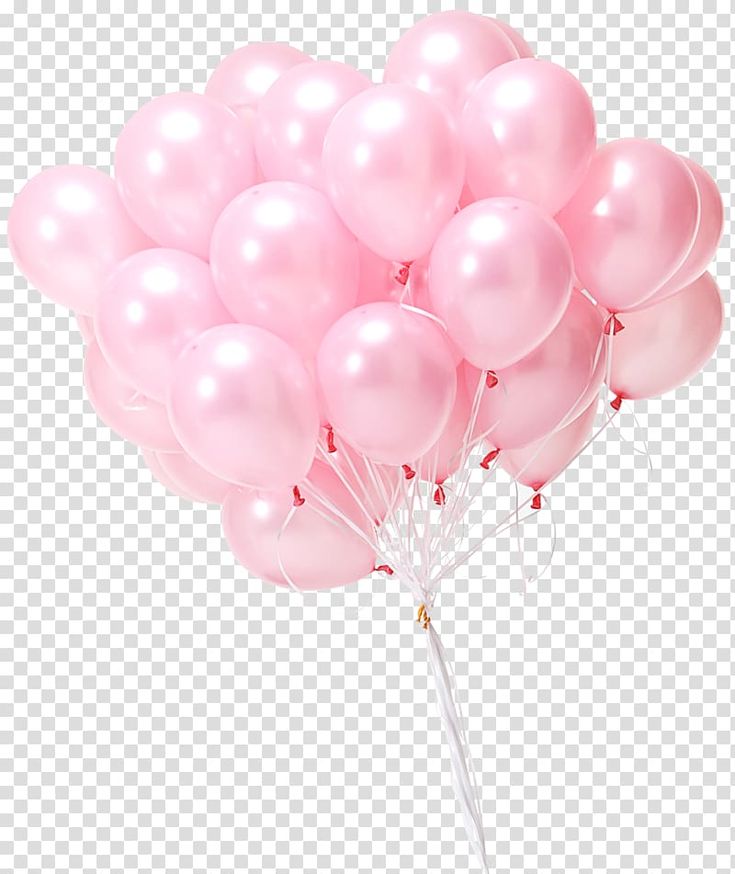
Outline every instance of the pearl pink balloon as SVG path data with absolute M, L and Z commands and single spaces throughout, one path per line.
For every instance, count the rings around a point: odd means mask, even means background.
M 499 19 L 492 19 L 495 26 L 500 28 L 506 37 L 511 41 L 517 52 L 520 58 L 530 58 L 534 57 L 534 53 L 531 47 L 526 41 L 520 33 L 503 20 Z
M 498 369 L 508 367 L 525 356 L 550 334 L 561 318 L 569 301 L 573 280 L 573 264 L 568 244 L 556 224 L 534 204 L 511 198 L 493 198 L 476 202 L 456 214 L 440 235 L 431 253 L 429 268 L 429 292 L 436 312 L 445 323 L 450 336 L 465 358 L 481 369 Z
M 180 92 L 157 97 L 138 110 L 126 124 L 118 139 L 115 155 L 115 171 L 119 192 L 130 215 L 159 245 L 184 250 L 206 259 L 213 226 L 221 211 L 233 197 L 254 183 L 256 170 L 252 134 L 243 121 L 225 106 L 203 95 Z
M 563 68 L 550 62 L 531 58 L 514 61 L 493 70 L 481 80 L 468 99 L 462 114 L 461 131 L 467 158 L 467 181 L 476 198 L 511 196 L 535 202 L 550 215 L 555 214 L 570 198 L 582 182 L 595 150 L 596 140 L 595 116 L 591 101 L 581 83 Z
M 643 303 L 646 307 L 672 295 L 701 276 L 715 255 L 722 234 L 724 217 L 722 199 L 714 179 L 699 165 L 687 158 L 683 158 L 692 173 L 698 190 L 700 201 L 700 217 L 699 224 L 692 247 L 684 261 L 672 277 L 654 295 Z
M 233 201 L 223 212 L 213 234 L 210 259 L 214 280 L 221 299 L 238 321 L 263 327 L 283 338 L 306 357 L 314 355 L 327 328 L 356 302 L 359 277 L 358 247 L 355 239 L 344 226 L 324 194 L 297 182 L 267 182 L 246 191 Z
M 120 260 L 135 252 L 153 245 L 127 214 L 112 179 L 98 170 L 80 166 L 60 166 L 45 170 L 30 180 L 16 196 L 8 217 L 8 242 L 12 257 L 20 270 L 42 294 L 84 315 L 93 313 L 97 295 L 110 269 Z
M 451 353 L 443 331 L 429 318 L 395 303 L 372 303 L 352 310 L 335 323 L 324 338 L 317 360 L 318 375 L 326 404 L 328 417 L 336 432 L 356 449 L 375 461 L 396 465 L 410 462 L 419 457 L 437 441 L 450 415 L 456 391 L 456 375 Z
M 308 55 L 286 44 L 274 43 L 252 43 L 238 49 L 223 58 L 212 74 L 205 88 L 205 94 L 229 107 L 245 120 L 251 120 L 254 113 L 262 97 L 286 70 L 311 60 Z
M 561 424 L 566 424 L 583 412 L 598 392 L 603 382 L 606 350 L 603 333 L 604 320 L 602 312 L 583 295 L 575 291 L 559 324 L 545 341 L 521 361 L 498 372 L 499 384 L 483 393 L 478 419 L 478 428 L 492 445 L 503 450 L 523 447 L 548 435 Z M 465 375 L 468 389 L 474 393 L 479 375 L 476 369 L 465 365 Z
M 624 311 L 643 302 L 674 274 L 690 250 L 699 221 L 699 198 L 693 174 L 681 159 L 660 145 L 646 140 L 627 139 L 609 143 L 596 152 L 582 185 L 557 217 L 572 247 L 578 279 L 598 302 L 612 312 Z
M 337 111 L 352 97 L 370 87 L 372 83 L 366 76 L 346 64 L 330 61 L 317 61 L 298 65 L 283 73 L 260 101 L 255 120 L 255 144 L 257 158 L 266 180 L 289 180 L 303 183 L 321 190 L 325 187 L 322 166 L 322 151 L 326 132 Z
M 146 448 L 167 451 L 177 450 L 178 442 L 173 432 L 164 406 L 146 397 L 118 377 L 105 360 L 99 347 L 95 342 L 91 342 L 86 349 L 84 369 L 84 380 L 90 402 L 100 419 L 114 431 L 124 438 Z
M 174 367 L 168 401 L 169 414 L 174 431 L 182 447 L 200 465 L 216 476 L 234 483 L 261 488 L 282 488 L 299 482 L 307 472 L 314 457 L 319 425 L 317 401 L 313 383 L 299 356 L 281 339 L 259 327 L 231 324 L 210 328 L 184 349 Z
M 500 465 L 517 481 L 537 491 L 559 476 L 577 456 L 591 437 L 599 398 L 595 398 L 593 402 L 572 422 L 551 435 L 534 442 L 523 448 L 502 452 L 499 457 Z
M 309 473 L 309 482 L 300 486 L 304 504 L 296 508 L 288 522 L 294 500 L 290 490 L 262 491 L 251 489 L 232 489 L 225 500 L 222 517 L 225 536 L 236 558 L 248 571 L 264 580 L 280 585 L 287 585 L 287 576 L 296 587 L 309 590 L 329 588 L 348 584 L 370 573 L 375 566 L 375 552 L 363 538 L 373 539 L 372 529 L 354 500 L 335 474 L 323 464 L 315 462 Z M 353 522 L 362 536 L 321 503 L 319 497 Z
M 101 290 L 95 317 L 95 332 L 106 359 L 124 380 L 149 397 L 165 403 L 174 362 L 186 344 L 210 327 L 233 321 L 217 295 L 207 263 L 188 253 L 172 249 L 156 248 L 135 254 L 118 265 Z
M 85 343 L 89 343 L 95 340 L 94 326 L 93 319 L 91 316 L 78 313 L 75 316 L 80 333 Z
M 474 389 L 471 397 L 461 372 L 458 375 L 457 390 L 454 404 L 448 420 L 438 440 L 421 458 L 417 463 L 417 473 L 422 480 L 434 482 L 440 484 L 457 471 L 463 460 L 462 451 L 465 445 L 465 438 L 470 421 L 474 396 Z
M 446 112 L 427 95 L 408 85 L 383 85 L 370 88 L 349 100 L 335 116 L 325 138 L 323 161 L 327 190 L 336 209 L 349 229 L 374 252 L 387 260 L 409 262 L 428 252 L 441 229 L 455 211 L 464 181 L 464 158 L 456 127 Z
M 651 306 L 620 316 L 625 329 L 616 335 L 613 344 L 610 387 L 619 397 L 637 399 L 658 396 L 687 382 L 704 366 L 717 347 L 723 328 L 723 304 L 720 292 L 712 276 L 706 273 L 697 280 L 670 297 Z
M 157 470 L 163 474 L 163 483 L 172 491 L 180 496 L 192 501 L 198 502 L 222 504 L 226 495 L 232 488 L 232 484 L 214 476 L 198 464 L 184 451 L 177 452 L 156 453 Z
M 404 33 L 388 54 L 383 81 L 414 86 L 429 94 L 455 116 L 459 116 L 465 103 L 473 88 L 490 70 L 519 57 L 519 53 L 509 38 L 493 19 L 462 11 L 446 11 L 433 14 L 421 20 Z
M 398 302 L 406 288 L 397 281 L 398 273 L 403 265 L 388 261 L 375 254 L 363 244 L 359 242 L 358 246 L 359 260 L 359 280 L 357 300 L 357 305 L 379 301 L 393 300 Z

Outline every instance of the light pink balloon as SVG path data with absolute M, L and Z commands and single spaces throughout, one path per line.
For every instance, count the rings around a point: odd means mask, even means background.
M 352 310 L 335 323 L 324 338 L 317 360 L 318 374 L 330 421 L 336 432 L 356 449 L 375 461 L 396 465 L 410 462 L 419 457 L 437 441 L 448 419 L 456 392 L 456 375 L 451 353 L 443 331 L 428 317 L 406 309 L 395 303 L 372 303 Z
M 100 419 L 120 436 L 145 448 L 167 451 L 177 450 L 179 444 L 172 429 L 164 406 L 144 396 L 134 388 L 121 380 L 108 364 L 96 342 L 91 342 L 86 351 L 84 369 L 84 381 L 90 402 Z
M 186 344 L 210 327 L 233 321 L 217 295 L 207 263 L 188 253 L 172 249 L 156 248 L 135 254 L 118 265 L 101 289 L 95 317 L 95 332 L 106 359 L 124 380 L 149 397 L 165 403 L 174 362 Z
M 533 50 L 520 33 L 507 23 L 501 19 L 493 19 L 493 23 L 502 30 L 504 34 L 513 44 L 520 58 L 531 58 L 535 56 Z
M 289 180 L 306 184 L 321 190 L 325 188 L 322 165 L 322 153 L 326 132 L 337 111 L 352 97 L 370 87 L 372 83 L 366 76 L 346 64 L 330 61 L 316 61 L 295 66 L 282 74 L 260 101 L 255 119 L 255 144 L 257 158 L 266 180 Z
M 517 481 L 537 491 L 560 475 L 577 456 L 591 437 L 599 398 L 595 398 L 581 415 L 555 433 L 534 442 L 525 447 L 502 452 L 499 457 L 500 465 Z
M 610 387 L 619 397 L 637 399 L 658 396 L 687 382 L 704 366 L 717 347 L 723 328 L 723 304 L 720 292 L 712 276 L 706 272 L 697 280 L 670 297 L 651 306 L 620 316 L 625 329 L 616 335 L 613 344 Z
M 427 253 L 442 227 L 455 211 L 464 181 L 464 158 L 456 127 L 446 111 L 423 92 L 406 85 L 383 85 L 370 88 L 349 100 L 335 116 L 325 138 L 323 165 L 328 192 L 337 211 L 350 230 L 373 251 L 387 260 L 410 262 Z
M 569 301 L 573 280 L 573 267 L 570 249 L 558 226 L 534 204 L 511 198 L 493 198 L 476 202 L 455 215 L 440 235 L 431 253 L 429 268 L 429 291 L 436 312 L 445 323 L 450 336 L 465 358 L 481 369 L 498 369 L 507 367 L 524 357 L 550 334 L 561 318 Z
M 249 572 L 267 581 L 280 585 L 287 585 L 285 572 L 295 586 L 308 590 L 328 588 L 348 584 L 370 573 L 375 566 L 375 552 L 363 538 L 373 539 L 372 529 L 354 500 L 335 474 L 323 464 L 315 462 L 309 473 L 309 483 L 303 483 L 300 490 L 305 503 L 296 508 L 288 522 L 294 500 L 290 490 L 262 491 L 251 489 L 232 489 L 225 500 L 222 517 L 225 536 L 236 558 Z M 321 503 L 319 497 L 351 520 L 362 536 Z
M 95 341 L 94 325 L 92 316 L 77 313 L 75 316 L 80 333 L 85 343 L 89 343 Z
M 222 214 L 213 234 L 210 260 L 214 280 L 221 299 L 238 321 L 263 327 L 283 338 L 306 357 L 314 355 L 327 328 L 356 302 L 359 277 L 358 245 L 355 239 L 346 229 L 324 194 L 297 182 L 267 182 L 246 191 L 233 201 Z
M 381 301 L 392 300 L 396 301 L 400 300 L 405 288 L 397 279 L 403 265 L 388 261 L 375 254 L 363 244 L 359 242 L 358 246 L 359 258 L 359 281 L 356 305 Z
M 507 34 L 493 19 L 463 11 L 442 11 L 422 19 L 405 32 L 391 50 L 386 61 L 384 82 L 410 85 L 420 89 L 442 104 L 449 112 L 458 117 L 472 89 L 491 70 L 520 56 Z
M 203 95 L 180 92 L 157 97 L 138 110 L 127 123 L 118 138 L 115 156 L 115 171 L 119 192 L 130 215 L 159 245 L 184 250 L 206 259 L 213 226 L 221 211 L 233 197 L 254 183 L 256 170 L 252 135 L 244 122 L 224 105 Z
M 596 300 L 612 312 L 624 311 L 643 302 L 674 274 L 690 250 L 699 219 L 699 198 L 693 174 L 680 158 L 660 145 L 646 140 L 627 139 L 606 144 L 597 151 L 581 186 L 557 218 L 572 247 L 578 279 Z
M 721 195 L 713 178 L 699 165 L 687 158 L 683 158 L 693 175 L 700 198 L 700 220 L 691 250 L 682 264 L 671 278 L 654 295 L 643 303 L 646 307 L 672 295 L 701 276 L 715 255 L 723 230 L 724 213 Z
M 92 314 L 98 292 L 110 269 L 120 260 L 135 252 L 154 245 L 133 222 L 125 210 L 112 179 L 98 170 L 80 166 L 60 166 L 44 170 L 29 181 L 17 195 L 9 213 L 7 233 L 11 254 L 18 268 L 42 294 L 84 315 Z
M 483 393 L 478 419 L 480 433 L 488 432 L 487 441 L 502 450 L 523 447 L 549 434 L 562 423 L 567 424 L 583 412 L 599 391 L 604 378 L 606 347 L 603 334 L 604 318 L 602 312 L 583 295 L 575 290 L 559 324 L 545 341 L 521 361 L 498 372 L 499 384 Z M 474 392 L 479 374 L 475 368 L 464 366 L 468 390 Z
M 289 45 L 277 43 L 252 43 L 239 48 L 222 59 L 210 77 L 205 89 L 205 94 L 209 97 L 223 103 L 244 119 L 250 121 L 262 97 L 286 70 L 310 60 L 309 56 Z
M 467 183 L 477 199 L 498 196 L 516 197 L 536 203 L 552 216 L 572 197 L 583 180 L 595 150 L 596 140 L 595 116 L 591 101 L 582 85 L 571 73 L 551 62 L 533 59 L 522 59 L 498 67 L 484 77 L 470 95 L 462 113 L 461 130 L 467 161 Z
M 458 375 L 457 390 L 454 404 L 447 422 L 438 440 L 419 460 L 416 467 L 418 476 L 423 480 L 440 484 L 457 471 L 463 460 L 462 451 L 465 446 L 465 438 L 470 421 L 474 396 L 474 389 L 471 395 L 461 372 Z M 473 439 L 477 432 L 476 428 L 469 439 Z
M 156 452 L 156 469 L 152 471 L 174 493 L 186 499 L 197 502 L 222 504 L 226 495 L 232 488 L 232 484 L 213 475 L 196 462 L 184 451 L 175 452 Z
M 298 483 L 308 471 L 314 456 L 319 426 L 317 400 L 312 380 L 298 355 L 283 340 L 258 327 L 233 324 L 211 328 L 187 346 L 176 361 L 168 401 L 169 414 L 174 431 L 182 447 L 197 462 L 214 475 L 231 482 L 261 488 L 280 488 Z

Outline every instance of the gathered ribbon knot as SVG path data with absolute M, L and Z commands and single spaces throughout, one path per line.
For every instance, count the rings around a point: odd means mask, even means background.
M 417 617 L 417 621 L 421 626 L 424 630 L 427 630 L 431 622 L 431 618 L 426 605 L 422 603 L 418 609 Z

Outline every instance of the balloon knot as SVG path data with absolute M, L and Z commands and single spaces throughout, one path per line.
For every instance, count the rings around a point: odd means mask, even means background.
M 480 465 L 483 469 L 488 470 L 491 463 L 499 454 L 500 450 L 494 449 L 486 454 L 480 462 Z
M 617 335 L 620 331 L 624 330 L 624 326 L 614 313 L 608 319 L 604 327 L 604 333 L 608 334 Z
M 431 620 L 428 610 L 425 604 L 421 604 L 418 609 L 417 618 L 417 623 L 421 625 L 424 630 L 428 630 Z
M 293 493 L 293 506 L 298 507 L 302 506 L 305 502 L 305 500 L 301 494 L 300 490 L 298 486 L 294 486 L 292 491 Z
M 531 508 L 534 510 L 540 510 L 542 505 L 541 500 L 541 494 L 537 492 L 533 497 L 531 504 Z
M 623 398 L 619 394 L 610 402 L 610 406 L 616 411 L 619 411 L 621 407 Z
M 327 443 L 327 450 L 329 453 L 333 453 L 337 451 L 337 448 L 335 444 L 334 430 L 333 430 L 332 426 L 327 426 L 327 433 L 326 437 Z
M 443 506 L 446 501 L 446 497 L 443 485 L 439 483 L 436 488 L 433 497 L 434 503 L 438 506 Z
M 394 574 L 394 570 L 387 564 L 383 564 L 375 566 L 374 571 L 379 572 L 384 572 L 386 575 L 391 576 Z
M 412 480 L 416 476 L 416 472 L 407 464 L 403 464 L 402 467 L 406 480 Z
M 394 279 L 398 284 L 402 286 L 406 286 L 409 278 L 410 267 L 410 263 L 403 263 L 398 269 L 394 275 Z
M 498 385 L 499 380 L 497 374 L 493 370 L 488 370 L 486 374 L 486 388 L 491 389 Z

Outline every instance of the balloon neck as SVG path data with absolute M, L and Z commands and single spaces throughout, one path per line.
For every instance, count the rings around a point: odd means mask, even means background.
M 391 577 L 394 573 L 394 571 L 389 564 L 383 564 L 375 566 L 374 571 L 378 572 L 382 572 Z
M 620 410 L 622 404 L 623 398 L 618 394 L 610 403 L 610 405 L 616 412 Z
M 491 389 L 498 385 L 499 380 L 496 372 L 492 370 L 487 370 L 485 382 L 488 389 Z
M 400 286 L 406 286 L 409 278 L 410 268 L 410 262 L 405 262 L 398 265 L 395 273 L 394 274 L 394 279 Z
M 486 454 L 480 462 L 480 465 L 483 469 L 488 470 L 492 462 L 499 456 L 500 450 L 498 449 L 494 449 Z
M 533 497 L 531 504 L 531 508 L 534 510 L 540 510 L 542 505 L 542 498 L 540 493 L 536 492 Z
M 292 491 L 293 495 L 293 506 L 298 507 L 302 506 L 306 502 L 302 495 L 298 486 L 294 486 Z
M 333 453 L 337 451 L 337 448 L 335 444 L 335 439 L 333 427 L 329 426 L 327 428 L 326 440 L 327 444 L 327 450 L 329 453 Z
M 611 335 L 617 335 L 620 331 L 624 330 L 624 326 L 614 313 L 608 319 L 604 327 L 604 333 Z
M 442 484 L 438 483 L 433 496 L 434 503 L 438 506 L 443 506 L 446 501 L 446 497 L 444 489 Z
M 404 473 L 405 479 L 411 481 L 416 475 L 416 471 L 411 468 L 409 464 L 403 464 L 402 469 Z

